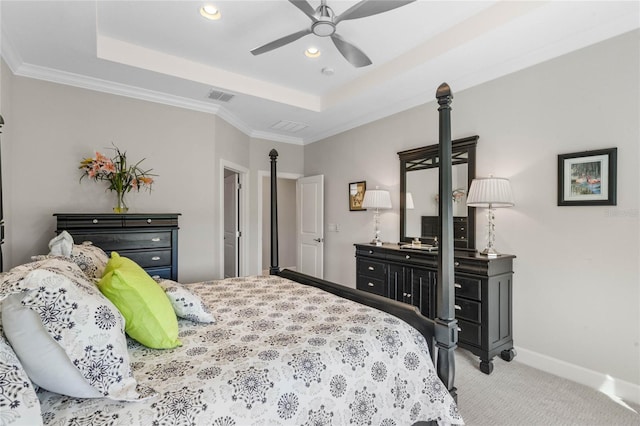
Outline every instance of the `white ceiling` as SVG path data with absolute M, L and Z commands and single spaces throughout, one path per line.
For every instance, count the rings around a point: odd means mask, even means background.
M 313 142 L 385 116 L 434 100 L 436 87 L 445 80 L 455 93 L 467 88 L 640 27 L 639 1 L 532 1 L 441 1 L 419 0 L 386 13 L 338 23 L 337 33 L 366 52 L 374 64 L 356 69 L 339 54 L 329 39 L 310 35 L 270 52 L 254 57 L 249 50 L 310 26 L 311 20 L 286 0 L 256 1 L 39 1 L 0 1 L 2 55 L 15 74 L 144 99 L 217 114 L 252 137 L 302 144 Z M 215 22 L 204 19 L 198 11 L 206 3 L 216 4 L 223 18 Z M 228 102 L 214 101 L 207 97 L 212 88 L 236 95 Z M 358 1 L 328 0 L 336 16 Z M 272 128 L 278 121 L 300 123 L 304 129 L 294 132 Z M 311 60 L 302 52 L 311 45 L 321 48 L 321 56 Z M 334 70 L 332 77 L 320 73 L 325 66 Z M 309 0 L 314 9 L 320 0 Z

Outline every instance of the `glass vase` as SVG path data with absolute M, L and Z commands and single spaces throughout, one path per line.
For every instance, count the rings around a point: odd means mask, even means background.
M 128 208 L 126 204 L 124 199 L 125 195 L 125 192 L 116 192 L 117 196 L 117 205 L 113 208 L 113 212 L 116 213 L 126 213 L 128 212 Z

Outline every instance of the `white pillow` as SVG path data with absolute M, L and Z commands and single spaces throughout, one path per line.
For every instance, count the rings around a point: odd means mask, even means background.
M 10 426 L 26 425 L 35 426 L 42 425 L 42 420 L 39 400 L 36 395 L 34 388 L 15 353 L 2 334 L 2 327 L 0 327 L 0 376 L 2 379 L 0 382 L 0 424 Z
M 215 319 L 207 307 L 203 302 L 200 297 L 190 291 L 181 284 L 171 280 L 160 279 L 157 282 L 164 290 L 175 312 L 178 317 L 190 320 L 194 322 L 207 323 L 214 323 Z
M 65 351 L 51 336 L 43 326 L 40 315 L 21 303 L 23 295 L 19 294 L 13 294 L 5 299 L 2 304 L 2 318 L 6 333 L 16 353 L 20 354 L 20 359 L 31 380 L 39 386 L 50 391 L 78 398 L 98 398 L 103 395 L 85 380 L 79 370 L 70 363 Z
M 58 256 L 15 268 L 5 275 L 0 283 L 0 300 L 5 299 L 2 303 L 2 315 L 6 335 L 29 376 L 39 386 L 55 392 L 71 396 L 89 398 L 103 396 L 117 400 L 138 400 L 137 384 L 132 375 L 124 330 L 124 321 L 118 310 L 87 278 L 75 263 Z M 89 365 L 96 361 L 109 365 L 104 373 L 96 376 Z

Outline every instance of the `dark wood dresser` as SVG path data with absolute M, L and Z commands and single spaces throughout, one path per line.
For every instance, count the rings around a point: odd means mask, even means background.
M 470 251 L 455 251 L 455 306 L 458 323 L 458 346 L 468 350 L 480 357 L 480 370 L 487 374 L 493 371 L 493 359 L 497 354 L 507 361 L 511 361 L 515 355 L 512 336 L 512 262 L 515 256 L 511 255 L 502 255 L 497 258 L 491 259 Z M 355 244 L 356 252 L 357 288 L 386 297 L 414 305 L 427 317 L 434 318 L 436 313 L 437 253 L 415 249 L 405 249 L 396 244 L 386 244 L 379 246 L 368 244 Z
M 152 276 L 178 281 L 178 214 L 174 213 L 160 214 L 111 214 L 104 213 L 90 214 L 78 214 L 56 213 L 57 223 L 56 233 L 66 231 L 71 234 L 76 244 L 88 241 L 101 248 L 109 255 L 112 250 L 131 259 L 146 270 Z

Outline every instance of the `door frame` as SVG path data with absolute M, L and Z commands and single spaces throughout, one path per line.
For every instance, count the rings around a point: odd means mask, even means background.
M 270 171 L 258 170 L 258 194 L 257 215 L 258 219 L 257 228 L 257 255 L 256 266 L 257 274 L 262 274 L 262 251 L 263 237 L 262 217 L 263 213 L 262 209 L 263 199 L 263 182 L 265 177 L 270 177 L 271 175 Z M 277 172 L 277 178 L 289 179 L 296 180 L 304 176 L 303 174 L 282 172 Z M 297 247 L 296 249 L 296 257 L 297 255 Z M 279 209 L 280 205 L 278 205 Z
M 247 276 L 249 236 L 248 228 L 249 218 L 249 184 L 248 179 L 249 169 L 235 163 L 222 159 L 221 158 L 219 170 L 219 243 L 218 247 L 219 251 L 219 263 L 220 267 L 219 276 L 220 280 L 224 278 L 224 184 L 224 170 L 227 169 L 238 174 L 239 182 L 241 186 L 241 190 L 238 199 L 239 206 L 238 229 L 241 233 L 240 246 L 238 264 L 239 276 Z

